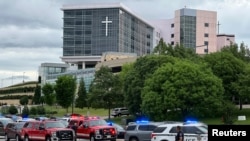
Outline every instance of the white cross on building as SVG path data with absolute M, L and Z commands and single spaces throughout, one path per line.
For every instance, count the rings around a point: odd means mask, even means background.
M 108 36 L 108 24 L 111 23 L 112 23 L 112 21 L 108 21 L 108 17 L 106 15 L 106 20 L 101 22 L 107 24 L 105 25 L 106 27 L 105 32 L 106 30 L 106 36 Z

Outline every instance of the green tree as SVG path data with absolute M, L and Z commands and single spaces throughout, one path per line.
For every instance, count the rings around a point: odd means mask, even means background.
M 239 75 L 239 79 L 238 82 L 235 82 L 234 85 L 238 92 L 238 96 L 240 104 L 240 110 L 242 110 L 242 104 L 243 104 L 245 100 L 250 100 L 250 86 L 249 88 L 250 84 L 250 64 L 247 64 L 245 69 L 244 69 L 243 73 Z
M 30 110 L 30 114 L 32 115 L 36 115 L 37 113 L 37 108 L 35 107 L 31 107 Z
M 24 96 L 20 98 L 19 103 L 22 105 L 27 105 L 29 101 L 29 100 L 28 96 Z
M 144 82 L 146 78 L 150 77 L 154 72 L 157 69 L 165 63 L 174 63 L 177 58 L 171 57 L 172 56 L 160 55 L 149 55 L 147 56 L 141 57 L 137 59 L 133 66 L 133 68 L 128 71 L 125 76 L 124 85 L 124 90 L 125 104 L 128 108 L 131 114 L 135 114 L 139 112 L 140 114 L 141 110 L 141 106 L 142 102 L 141 95 L 141 91 L 144 86 Z
M 17 108 L 13 105 L 11 105 L 8 110 L 9 114 L 13 114 L 14 115 L 18 113 L 18 112 Z
M 37 106 L 36 109 L 38 115 L 45 115 L 46 113 L 45 108 L 42 106 Z
M 78 96 L 76 100 L 76 107 L 81 108 L 81 109 L 87 106 L 87 94 L 85 86 L 85 83 L 83 78 L 81 78 L 79 84 L 78 92 L 77 94 Z
M 175 112 L 176 113 L 180 112 L 182 119 L 184 119 L 189 116 L 200 116 L 206 117 L 210 115 L 214 115 L 220 111 L 222 105 L 223 97 L 223 89 L 221 80 L 213 74 L 211 70 L 205 65 L 200 64 L 196 64 L 190 61 L 184 60 L 180 60 L 173 63 L 168 63 L 158 69 L 146 80 L 142 93 L 142 108 L 143 112 L 147 115 L 153 120 L 159 121 L 169 119 L 171 115 L 169 111 Z
M 239 59 L 245 62 L 249 62 L 250 60 L 250 52 L 248 47 L 243 43 L 239 44 L 241 45 L 239 47 L 238 44 L 232 44 L 232 43 L 228 46 L 226 46 L 220 50 L 223 52 L 227 52 L 233 54 L 233 56 L 234 56 Z
M 117 101 L 117 97 L 118 99 L 122 94 L 120 93 L 120 89 L 118 89 L 118 86 L 120 82 L 119 79 L 119 77 L 114 75 L 111 71 L 111 69 L 106 66 L 102 66 L 97 72 L 96 70 L 94 81 L 93 79 L 92 84 L 90 88 L 89 100 L 91 104 L 92 107 L 101 108 L 101 107 L 108 108 L 109 110 L 109 119 L 110 117 L 110 108 L 114 106 Z
M 222 113 L 223 113 L 222 116 L 222 122 L 225 124 L 229 125 L 233 124 L 236 120 L 235 121 L 236 111 L 237 110 L 235 104 L 234 104 L 230 101 L 225 101 L 223 102 Z
M 73 98 L 75 97 L 76 85 L 76 80 L 73 76 L 69 75 L 63 75 L 65 76 L 60 76 L 56 81 L 55 89 L 56 93 L 56 98 L 59 105 L 60 105 L 67 110 L 68 113 L 68 108 L 69 108 L 71 104 L 73 104 L 74 99 Z M 73 110 L 73 107 L 72 108 Z
M 167 53 L 171 48 L 172 50 L 171 46 L 169 46 L 164 42 L 163 38 L 161 38 L 157 46 L 154 48 L 153 53 L 156 54 L 162 55 L 167 54 Z
M 52 106 L 55 101 L 55 99 L 54 88 L 52 84 L 47 83 L 42 87 L 42 91 L 44 95 L 45 100 L 44 98 L 46 104 L 49 104 L 47 105 Z
M 215 75 L 222 79 L 223 85 L 225 92 L 225 100 L 231 100 L 234 98 L 238 98 L 239 94 L 238 90 L 236 86 L 236 85 L 239 81 L 240 76 L 244 73 L 245 67 L 245 63 L 241 60 L 235 57 L 232 53 L 228 52 L 215 52 L 217 53 L 212 53 L 204 57 L 205 61 L 209 64 L 208 65 L 212 70 Z
M 198 56 L 195 52 L 194 48 L 189 48 L 182 46 L 184 45 L 176 44 L 175 46 L 169 45 L 171 44 L 166 44 L 162 38 L 161 38 L 158 44 L 154 49 L 153 53 L 156 54 L 163 55 L 167 55 L 179 58 L 187 58 L 191 59 L 193 58 L 197 58 Z
M 129 71 L 133 69 L 134 65 L 134 63 L 126 63 L 128 64 L 124 64 L 122 67 L 122 69 L 120 73 L 116 75 L 119 77 L 120 84 L 119 82 L 120 86 L 117 85 L 117 87 L 119 90 L 121 94 L 121 96 L 117 97 L 116 105 L 113 106 L 118 107 L 127 107 L 125 101 L 124 103 L 125 95 L 125 86 L 124 88 L 125 84 L 125 81 Z
M 39 85 L 37 85 L 35 89 L 35 93 L 32 101 L 34 105 L 35 104 L 40 104 L 41 90 L 41 86 Z
M 42 107 L 45 102 L 45 96 L 41 96 L 39 100 L 42 105 Z

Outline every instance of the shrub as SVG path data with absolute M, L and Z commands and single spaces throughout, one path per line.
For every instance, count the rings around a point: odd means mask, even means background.
M 33 115 L 37 115 L 37 108 L 35 107 L 31 107 L 30 110 L 30 114 Z
M 45 109 L 43 106 L 37 106 L 37 114 L 40 115 L 45 115 L 46 114 Z
M 12 105 L 8 108 L 8 112 L 9 114 L 13 114 L 13 115 L 18 113 L 18 112 L 17 108 L 13 105 Z

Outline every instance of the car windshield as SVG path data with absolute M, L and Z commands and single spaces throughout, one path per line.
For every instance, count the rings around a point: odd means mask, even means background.
M 67 127 L 69 123 L 65 120 L 58 120 L 63 123 L 65 127 Z
M 46 128 L 65 128 L 65 126 L 62 122 L 58 121 L 56 122 L 46 122 L 45 125 Z
M 108 124 L 105 120 L 101 119 L 97 120 L 90 120 L 89 125 L 90 127 L 95 126 L 103 125 L 101 126 L 105 125 L 109 125 Z
M 25 123 L 26 122 L 18 122 L 20 123 L 16 123 L 16 128 L 19 129 L 23 128 L 23 127 Z
M 197 128 L 201 130 L 203 133 L 207 134 L 208 132 L 208 130 L 206 126 L 197 126 Z
M 14 121 L 11 119 L 0 119 L 0 120 L 3 124 L 5 126 L 9 123 Z

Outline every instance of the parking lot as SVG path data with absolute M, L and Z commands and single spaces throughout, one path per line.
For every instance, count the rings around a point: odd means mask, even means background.
M 5 141 L 4 138 L 4 136 L 0 136 L 0 141 Z M 77 141 L 88 141 L 90 140 L 81 139 L 77 139 Z M 124 141 L 124 139 L 118 139 L 115 141 Z M 11 140 L 14 141 L 16 140 Z

